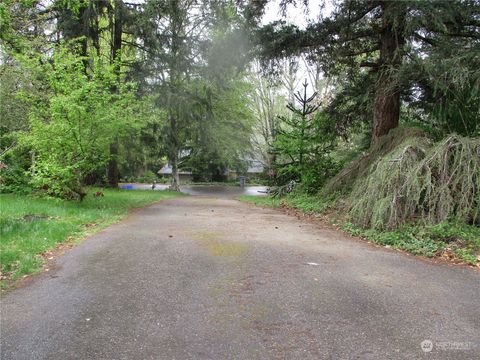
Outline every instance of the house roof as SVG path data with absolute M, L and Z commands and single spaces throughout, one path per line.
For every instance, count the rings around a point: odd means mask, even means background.
M 247 173 L 261 173 L 264 171 L 264 167 L 261 161 L 257 160 L 251 160 L 249 166 L 247 170 Z
M 165 165 L 165 166 L 161 168 L 158 172 L 158 174 L 163 175 L 171 175 L 172 173 L 172 167 L 169 165 Z M 178 170 L 179 175 L 191 175 L 192 173 L 188 171 Z

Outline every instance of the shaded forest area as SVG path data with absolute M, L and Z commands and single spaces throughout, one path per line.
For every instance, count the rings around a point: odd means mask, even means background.
M 224 181 L 227 170 L 243 175 L 254 161 L 262 163 L 261 181 L 268 183 L 277 202 L 309 211 L 333 211 L 341 215 L 345 230 L 377 240 L 381 243 L 431 256 L 446 254 L 476 265 L 480 257 L 480 3 L 476 0 L 363 1 L 351 0 L 321 2 L 295 1 L 160 0 L 156 1 L 6 0 L 0 4 L 1 59 L 0 64 L 1 127 L 0 142 L 1 192 L 82 200 L 92 185 L 118 187 L 119 181 L 142 178 L 156 181 L 158 170 L 169 163 L 171 170 L 171 189 L 180 190 L 180 171 L 190 171 L 196 181 Z M 290 21 L 287 13 L 296 8 L 307 20 L 303 25 Z M 262 21 L 272 5 L 278 15 L 276 21 Z M 308 16 L 314 8 L 319 16 Z

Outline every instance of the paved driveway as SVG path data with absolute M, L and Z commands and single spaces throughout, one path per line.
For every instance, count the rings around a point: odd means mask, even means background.
M 274 210 L 262 209 L 230 199 L 191 196 L 168 200 L 136 212 L 126 220 L 93 236 L 57 260 L 57 270 L 42 274 L 31 285 L 8 293 L 1 302 L 1 359 L 347 359 L 480 359 L 480 277 L 478 271 L 463 267 L 433 264 L 349 238 L 335 231 L 296 219 Z

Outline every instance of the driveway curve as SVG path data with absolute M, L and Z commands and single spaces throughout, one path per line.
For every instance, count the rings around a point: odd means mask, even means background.
M 56 270 L 41 274 L 29 286 L 6 293 L 1 302 L 1 359 L 348 359 L 480 359 L 480 276 L 478 271 L 466 267 L 434 264 L 350 238 L 334 230 L 294 218 L 275 210 L 263 209 L 231 199 L 189 196 L 165 201 L 135 212 L 127 219 L 98 233 L 57 259 Z

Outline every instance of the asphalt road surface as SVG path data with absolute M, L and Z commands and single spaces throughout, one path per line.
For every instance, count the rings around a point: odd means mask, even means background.
M 227 198 L 190 196 L 165 201 L 133 213 L 129 218 L 98 233 L 56 260 L 56 269 L 39 275 L 31 284 L 3 295 L 1 306 L 1 359 L 361 359 L 480 359 L 480 276 L 478 271 L 460 266 L 440 265 L 353 239 L 333 230 L 268 209 L 262 209 Z

